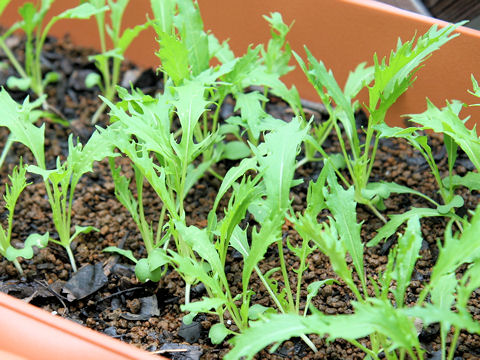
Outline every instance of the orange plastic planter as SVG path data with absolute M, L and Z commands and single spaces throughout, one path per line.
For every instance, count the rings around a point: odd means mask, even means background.
M 344 83 L 349 72 L 359 63 L 365 61 L 371 64 L 374 51 L 380 56 L 387 55 L 396 44 L 398 37 L 409 40 L 415 33 L 422 34 L 433 24 L 444 26 L 445 22 L 412 13 L 370 0 L 304 0 L 300 1 L 284 0 L 198 0 L 205 24 L 221 40 L 230 39 L 230 45 L 237 55 L 243 54 L 249 44 L 265 43 L 269 37 L 269 29 L 261 15 L 276 11 L 280 12 L 287 23 L 295 22 L 288 38 L 293 49 L 304 57 L 303 45 L 307 45 L 316 58 L 323 60 L 327 67 L 331 68 L 340 83 Z M 0 359 L 30 359 L 41 360 L 68 359 L 72 360 L 99 359 L 160 359 L 149 354 L 68 321 L 61 319 L 6 295 L 0 294 Z M 412 88 L 403 95 L 386 116 L 390 124 L 403 125 L 400 115 L 425 111 L 427 97 L 440 106 L 448 99 L 458 99 L 470 104 L 474 100 L 466 91 L 471 88 L 470 75 L 475 74 L 480 80 L 480 32 L 460 27 L 461 36 L 448 43 L 435 53 L 418 73 L 418 79 Z M 98 48 L 98 38 L 96 25 L 93 19 L 89 21 L 78 20 L 60 21 L 52 29 L 52 34 L 59 37 L 69 33 L 76 44 Z M 158 66 L 158 61 L 154 53 L 158 48 L 153 31 L 145 31 L 132 45 L 126 56 L 141 66 Z M 152 18 L 148 0 L 132 0 L 126 12 L 125 25 L 130 26 L 144 22 L 148 12 Z M 297 69 L 284 79 L 289 85 L 295 84 L 304 98 L 319 102 L 317 95 L 297 65 Z M 26 0 L 15 0 L 6 10 L 0 22 L 8 26 L 18 19 L 16 8 Z M 78 0 L 59 0 L 54 3 L 51 13 L 53 15 L 78 4 Z M 476 122 L 480 129 L 480 107 L 465 111 L 472 116 L 471 126 Z
M 5 360 L 137 360 L 168 360 L 163 357 L 153 355 L 105 335 L 101 334 L 68 320 L 50 314 L 36 307 L 7 295 L 0 293 L 0 359 Z

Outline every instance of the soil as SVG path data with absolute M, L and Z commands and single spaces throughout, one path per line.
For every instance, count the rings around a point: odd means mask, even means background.
M 179 310 L 184 298 L 184 282 L 175 272 L 170 272 L 157 283 L 139 283 L 134 274 L 134 266 L 128 259 L 102 252 L 105 247 L 113 245 L 133 250 L 137 259 L 145 255 L 145 249 L 136 226 L 125 208 L 116 200 L 108 163 L 104 161 L 95 165 L 94 172 L 85 175 L 76 189 L 72 223 L 83 226 L 92 225 L 101 230 L 84 236 L 73 244 L 76 261 L 82 271 L 99 280 L 101 287 L 85 297 L 74 292 L 65 293 L 66 284 L 73 275 L 65 250 L 54 244 L 38 251 L 32 260 L 21 261 L 25 276 L 20 278 L 12 264 L 3 259 L 0 263 L 0 290 L 27 301 L 48 311 L 150 351 L 179 347 L 186 352 L 162 352 L 173 359 L 220 359 L 229 350 L 228 342 L 213 347 L 208 338 L 208 329 L 218 320 L 212 316 L 198 315 L 192 327 L 181 326 L 183 313 Z M 51 38 L 46 44 L 43 59 L 44 70 L 62 71 L 63 80 L 55 86 L 48 86 L 48 102 L 69 120 L 70 128 L 46 120 L 46 157 L 49 161 L 48 166 L 54 166 L 56 156 L 66 156 L 68 135 L 72 134 L 85 143 L 93 130 L 89 120 L 99 104 L 98 89 L 86 89 L 82 80 L 96 68 L 86 59 L 93 51 L 75 48 L 67 38 L 59 42 Z M 403 141 L 389 139 L 381 142 L 373 170 L 371 181 L 393 181 L 413 188 L 438 200 L 437 187 L 424 158 Z M 43 183 L 37 176 L 30 176 L 31 184 L 20 197 L 14 218 L 13 242 L 17 245 L 33 232 L 55 234 Z M 320 351 L 314 355 L 298 338 L 287 341 L 272 354 L 264 350 L 257 359 L 362 359 L 364 354 L 344 341 L 328 342 L 312 335 L 312 340 Z M 407 297 L 407 303 L 414 303 L 437 258 L 437 239 L 442 238 L 446 223 L 445 218 L 426 218 L 421 221 L 424 240 L 421 253 Z M 186 200 L 187 223 L 201 227 L 206 226 L 208 214 L 220 184 L 219 180 L 207 174 L 190 192 Z M 342 283 L 324 286 L 312 303 L 325 314 L 350 313 L 352 295 Z M 130 81 L 144 92 L 152 95 L 162 90 L 162 80 L 153 69 L 142 70 L 127 62 L 122 69 L 122 85 L 128 87 Z M 304 211 L 308 181 L 317 177 L 322 167 L 319 162 L 306 164 L 297 171 L 296 178 L 303 178 L 304 182 L 292 190 L 294 211 Z M 308 260 L 308 268 L 304 276 L 305 285 L 302 296 L 306 296 L 306 286 L 313 281 L 335 277 L 326 256 L 316 251 Z M 366 272 L 375 279 L 384 270 L 389 247 L 395 242 L 391 240 L 365 251 Z M 385 203 L 384 216 L 405 212 L 412 207 L 429 207 L 425 200 L 408 195 L 392 195 Z M 480 359 L 480 336 L 462 332 L 456 353 L 458 359 Z M 23 145 L 15 144 L 0 172 L 2 193 L 9 174 L 22 155 L 27 164 L 34 161 Z M 365 242 L 371 239 L 383 223 L 368 210 L 359 204 L 357 210 Z M 439 326 L 431 326 L 421 332 L 420 338 L 429 358 L 439 359 Z M 232 285 L 240 283 L 242 266 L 241 255 L 231 252 L 227 263 L 228 277 Z M 147 185 L 144 196 L 147 217 L 156 222 L 161 207 L 158 197 Z M 272 114 L 288 121 L 293 113 L 281 100 L 272 98 L 266 109 Z M 253 277 L 251 287 L 255 292 L 252 302 L 268 306 L 273 305 L 258 278 Z M 447 169 L 445 152 L 441 138 L 432 135 L 431 146 L 443 172 Z M 465 198 L 465 205 L 460 211 L 460 216 L 478 205 L 479 193 L 461 189 L 457 192 Z M 261 265 L 262 270 L 279 266 L 277 249 L 271 247 Z M 465 154 L 460 154 L 454 170 L 461 175 L 474 168 Z M 469 302 L 470 310 L 476 320 L 480 320 L 480 291 L 476 290 Z M 21 38 L 11 38 L 9 45 L 23 61 Z M 284 246 L 287 267 L 298 267 L 297 257 Z M 287 221 L 282 231 L 295 243 L 299 237 Z M 339 152 L 338 142 L 332 137 L 326 141 L 327 152 Z M 225 118 L 233 113 L 234 104 L 229 100 L 222 108 L 221 115 Z M 201 298 L 205 289 L 200 284 L 192 289 L 192 300 Z M 15 73 L 3 67 L 0 71 L 0 85 L 4 86 L 7 77 Z M 127 159 L 116 159 L 127 174 L 134 176 Z M 223 175 L 233 163 L 221 162 L 214 170 Z M 324 117 L 316 106 L 306 110 L 319 121 Z M 2 149 L 9 132 L 1 127 L 0 140 Z M 0 211 L 0 221 L 5 225 L 8 212 L 2 207 Z M 11 92 L 15 99 L 22 101 L 26 94 L 22 92 Z M 109 121 L 105 114 L 97 124 L 104 127 Z M 366 120 L 360 113 L 357 118 L 359 125 Z M 0 52 L 0 61 L 6 60 Z

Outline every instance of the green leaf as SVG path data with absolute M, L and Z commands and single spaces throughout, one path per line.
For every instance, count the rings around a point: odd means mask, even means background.
M 11 89 L 16 90 L 26 91 L 30 88 L 31 84 L 32 83 L 31 78 L 20 78 L 13 76 L 9 76 L 6 83 L 7 87 Z
M 1 16 L 4 10 L 8 4 L 12 1 L 10 0 L 0 0 L 0 16 Z
M 242 141 L 229 141 L 222 147 L 223 151 L 221 157 L 222 159 L 235 160 L 240 160 L 247 157 L 251 155 L 251 151 L 249 147 Z
M 97 8 L 91 4 L 86 2 L 76 7 L 69 9 L 54 17 L 51 21 L 55 22 L 56 20 L 65 19 L 87 19 L 94 15 L 102 13 L 108 10 L 108 5 L 101 8 Z
M 160 48 L 156 55 L 161 59 L 162 71 L 170 77 L 176 86 L 182 85 L 184 81 L 190 77 L 189 61 L 188 56 L 188 50 L 185 44 L 181 41 L 177 39 L 175 35 L 171 35 L 166 33 L 161 33 L 159 42 L 160 44 Z
M 464 176 L 462 177 L 458 175 L 455 175 L 451 177 L 445 177 L 442 181 L 444 186 L 456 188 L 460 186 L 464 186 L 468 188 L 468 189 L 472 191 L 474 190 L 479 191 L 480 189 L 480 173 L 469 172 Z
M 193 75 L 196 76 L 208 68 L 210 59 L 208 45 L 208 37 L 203 28 L 203 23 L 197 3 L 190 0 L 177 0 L 178 14 L 174 20 L 176 26 L 179 30 L 182 40 L 185 44 L 188 50 L 189 60 Z
M 389 221 L 383 227 L 379 229 L 376 236 L 366 244 L 369 247 L 375 246 L 383 240 L 393 235 L 398 228 L 402 224 L 409 219 L 414 216 L 418 216 L 420 218 L 424 217 L 445 216 L 436 209 L 426 208 L 414 208 L 402 214 L 391 215 Z
M 447 102 L 447 106 L 440 110 L 427 99 L 427 109 L 424 113 L 411 115 L 411 121 L 421 124 L 423 129 L 430 129 L 436 132 L 443 133 L 451 137 L 454 142 L 459 145 L 467 155 L 477 169 L 480 170 L 480 139 L 477 134 L 475 126 L 471 131 L 464 125 L 468 118 L 460 120 L 459 113 L 463 105 L 460 101 Z
M 366 67 L 366 62 L 362 62 L 356 67 L 354 71 L 350 72 L 346 83 L 344 88 L 344 92 L 345 96 L 351 100 L 355 98 L 360 91 L 366 86 L 370 84 L 374 78 L 374 69 L 372 66 Z
M 42 81 L 42 85 L 45 86 L 51 83 L 55 83 L 59 81 L 60 79 L 60 75 L 58 72 L 52 71 L 47 73 L 46 73 Z
M 21 257 L 25 259 L 31 259 L 34 254 L 33 249 L 33 245 L 39 248 L 43 248 L 48 245 L 49 238 L 49 234 L 48 232 L 42 235 L 38 234 L 33 234 L 29 235 L 25 241 L 23 249 L 17 249 L 11 246 L 6 249 L 5 257 L 10 261 L 14 261 L 17 257 Z
M 456 277 L 454 273 L 449 273 L 451 274 L 444 275 L 440 281 L 438 281 L 436 286 L 431 289 L 431 300 L 435 307 L 446 313 L 450 312 L 455 300 L 455 289 L 457 285 L 457 281 Z M 449 330 L 450 332 L 451 325 L 448 321 L 442 320 L 440 324 L 441 330 L 442 348 L 445 349 L 446 341 Z
M 274 342 L 282 342 L 292 337 L 299 336 L 309 332 L 310 328 L 304 321 L 303 317 L 292 314 L 284 314 L 273 316 L 259 323 L 252 323 L 250 328 L 246 329 L 243 333 L 236 336 L 229 341 L 233 346 L 233 349 L 226 354 L 224 360 L 231 360 L 242 359 L 247 360 L 251 359 L 263 348 Z M 322 323 L 318 321 L 317 326 L 321 327 Z
M 444 215 L 448 213 L 454 208 L 458 208 L 463 206 L 464 204 L 464 199 L 459 195 L 455 195 L 450 202 L 444 205 L 438 206 L 437 205 L 437 209 L 439 213 Z
M 232 167 L 229 169 L 225 175 L 221 185 L 217 192 L 217 196 L 216 196 L 214 204 L 211 211 L 215 212 L 217 208 L 219 203 L 225 194 L 228 190 L 238 178 L 242 176 L 249 170 L 256 170 L 256 160 L 251 158 L 247 158 L 242 160 L 238 166 Z
M 218 323 L 211 326 L 211 327 L 209 331 L 209 337 L 211 340 L 212 344 L 218 344 L 222 343 L 225 338 L 230 334 L 233 333 L 227 329 L 223 323 Z
M 321 287 L 325 286 L 326 285 L 330 285 L 334 283 L 338 283 L 339 282 L 334 279 L 327 279 L 323 280 L 315 281 L 309 284 L 307 288 L 307 296 L 305 304 L 305 315 L 312 300 L 317 295 Z
M 354 201 L 355 193 L 353 186 L 346 190 L 338 184 L 335 173 L 328 163 L 325 165 L 331 168 L 327 173 L 328 185 L 331 191 L 327 192 L 324 190 L 327 208 L 332 212 L 335 221 L 335 225 L 342 241 L 351 256 L 358 275 L 364 286 L 366 282 L 363 263 L 363 245 L 360 234 L 361 228 L 361 224 L 357 223 L 356 208 L 356 202 Z
M 155 271 L 151 271 L 150 268 L 150 264 L 147 258 L 143 258 L 139 260 L 138 260 L 135 267 L 135 274 L 139 281 L 142 282 L 152 281 L 153 282 L 158 282 L 160 279 L 162 275 L 163 271 L 161 267 L 157 268 Z
M 13 214 L 18 199 L 21 193 L 30 183 L 27 184 L 25 174 L 26 176 L 26 167 L 23 163 L 21 157 L 19 165 L 14 167 L 12 174 L 8 176 L 12 185 L 8 187 L 8 184 L 5 184 L 5 196 L 4 194 L 5 208 L 10 212 L 8 213 Z
M 396 254 L 395 265 L 392 273 L 392 277 L 397 283 L 396 288 L 392 289 L 398 307 L 402 307 L 404 303 L 404 297 L 410 282 L 412 273 L 416 262 L 419 257 L 419 253 L 423 239 L 418 215 L 414 215 L 408 220 L 407 227 L 403 235 L 399 236 Z
M 162 33 L 171 33 L 172 31 L 173 21 L 175 13 L 175 6 L 176 0 L 162 0 L 164 1 L 150 0 L 151 6 L 155 19 L 154 25 L 157 30 L 157 33 L 161 32 Z
M 296 156 L 305 137 L 308 131 L 308 127 L 304 127 L 299 118 L 294 118 L 291 122 L 287 123 L 264 136 L 264 142 L 257 148 L 252 149 L 260 166 L 259 170 L 263 175 L 267 196 L 267 204 L 270 211 L 283 215 L 290 205 L 290 189 L 292 185 L 295 170 Z
M 128 48 L 133 40 L 143 31 L 148 28 L 150 24 L 149 23 L 145 23 L 145 24 L 136 25 L 135 27 L 125 29 L 121 36 L 118 40 L 118 44 L 117 45 L 120 50 L 121 55 L 122 53 L 123 55 Z
M 410 40 L 403 44 L 399 39 L 396 51 L 391 52 L 388 61 L 385 56 L 380 62 L 376 54 L 374 56 L 374 64 L 375 70 L 374 74 L 375 82 L 369 89 L 369 111 L 375 119 L 376 124 L 383 122 L 384 117 L 386 112 L 390 107 L 408 88 L 415 80 L 414 76 L 420 65 L 436 50 L 459 34 L 450 35 L 461 24 L 457 24 L 438 29 L 435 24 L 423 35 L 417 39 L 414 47 L 415 37 Z
M 202 313 L 200 312 L 208 313 L 211 309 L 215 310 L 225 304 L 224 300 L 219 298 L 203 297 L 202 300 L 197 301 L 186 304 L 181 305 L 180 307 L 182 311 L 188 311 L 194 313 Z
M 115 246 L 110 246 L 102 250 L 103 252 L 116 253 L 123 256 L 127 258 L 136 264 L 138 261 L 133 254 L 134 253 L 130 250 L 127 250 L 119 248 Z
M 32 110 L 43 102 L 44 98 L 39 99 L 33 103 L 29 102 L 28 97 L 20 107 L 10 96 L 6 90 L 2 88 L 0 91 L 0 126 L 6 126 L 10 131 L 12 140 L 19 142 L 26 146 L 31 151 L 40 167 L 45 168 L 44 143 L 44 123 L 41 127 L 37 127 L 30 122 L 30 114 Z
M 83 234 L 87 234 L 93 231 L 99 232 L 100 230 L 97 228 L 93 226 L 75 226 L 75 231 L 73 235 L 71 236 L 70 241 L 71 243 L 78 235 Z
M 462 264 L 472 262 L 479 258 L 480 258 L 480 238 L 478 235 L 480 232 L 480 205 L 476 210 L 470 222 L 471 223 L 464 224 L 464 230 L 460 237 L 459 235 L 452 236 L 451 231 L 451 226 L 449 226 L 445 232 L 444 246 L 439 246 L 439 253 L 437 261 L 432 270 L 430 283 L 432 287 L 436 285 L 444 275 L 453 272 Z
M 93 73 L 88 74 L 86 78 L 85 79 L 85 86 L 88 88 L 92 88 L 95 86 L 102 86 L 101 77 L 98 73 Z

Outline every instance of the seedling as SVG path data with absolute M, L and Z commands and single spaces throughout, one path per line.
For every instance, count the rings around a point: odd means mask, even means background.
M 309 66 L 295 53 L 296 59 L 321 98 L 330 116 L 329 120 L 315 129 L 314 136 L 310 141 L 313 145 L 324 157 L 328 157 L 320 146 L 333 127 L 338 137 L 342 151 L 355 193 L 355 201 L 366 205 L 381 219 L 386 222 L 384 218 L 378 211 L 375 205 L 382 197 L 382 193 L 375 193 L 372 188 L 368 189 L 370 175 L 372 170 L 381 134 L 380 130 L 386 127 L 384 120 L 388 110 L 395 102 L 411 85 L 415 79 L 415 74 L 419 67 L 428 56 L 444 44 L 459 34 L 451 34 L 460 24 L 439 29 L 435 26 L 415 41 L 415 37 L 411 40 L 403 43 L 399 40 L 396 51 L 392 51 L 388 59 L 384 57 L 380 62 L 375 54 L 373 68 L 366 68 L 362 64 L 351 74 L 343 91 L 336 81 L 331 71 L 328 71 L 323 63 L 316 60 L 312 54 L 306 49 Z M 364 129 L 365 138 L 363 142 L 356 128 L 354 113 L 358 103 L 353 100 L 360 90 L 367 86 L 369 93 L 369 102 L 366 108 L 369 114 L 367 129 Z M 336 173 L 347 187 L 351 182 L 338 171 Z M 350 156 L 344 139 L 344 134 L 349 144 Z
M 78 144 L 74 145 L 72 135 L 68 140 L 69 152 L 66 161 L 62 163 L 58 157 L 56 169 L 48 170 L 46 166 L 44 147 L 44 124 L 40 127 L 35 126 L 29 119 L 30 111 L 41 104 L 42 98 L 33 103 L 29 103 L 28 97 L 20 107 L 3 88 L 0 92 L 1 116 L 0 125 L 8 128 L 14 141 L 20 142 L 31 151 L 36 161 L 36 165 L 28 165 L 27 171 L 41 175 L 44 181 L 48 198 L 52 211 L 53 221 L 60 240 L 49 238 L 53 242 L 58 243 L 66 249 L 73 271 L 77 269 L 70 244 L 80 233 L 88 233 L 96 229 L 91 226 L 82 227 L 77 225 L 73 235 L 70 234 L 72 209 L 75 189 L 83 174 L 92 171 L 92 166 L 95 161 L 99 161 L 108 156 L 116 156 L 113 152 L 114 148 L 107 139 L 109 131 L 104 132 L 101 136 L 97 131 L 93 134 L 85 146 Z
M 50 72 L 44 75 L 41 70 L 41 52 L 49 31 L 56 22 L 63 19 L 87 19 L 94 15 L 98 14 L 105 11 L 108 7 L 98 8 L 94 8 L 91 4 L 85 3 L 52 17 L 50 21 L 43 28 L 42 26 L 46 16 L 54 0 L 42 0 L 38 9 L 33 3 L 29 2 L 24 3 L 19 9 L 22 20 L 16 23 L 3 34 L 0 38 L 0 46 L 18 73 L 20 77 L 11 77 L 6 81 L 9 88 L 17 88 L 25 91 L 31 89 L 38 97 L 42 97 L 46 85 L 59 80 L 59 75 L 54 72 Z M 20 29 L 24 30 L 26 36 L 25 55 L 25 61 L 23 67 L 17 60 L 15 56 L 5 43 L 5 40 L 15 31 Z M 12 0 L 4 0 L 0 6 L 0 15 L 8 4 Z
M 129 0 L 108 0 L 108 7 L 110 10 L 110 19 L 111 27 L 105 22 L 105 12 L 101 10 L 106 8 L 107 0 L 86 0 L 89 4 L 99 11 L 95 14 L 101 46 L 101 53 L 90 57 L 94 62 L 101 75 L 94 73 L 90 74 L 85 80 L 88 87 L 99 86 L 102 93 L 105 98 L 112 101 L 116 93 L 116 87 L 119 81 L 120 71 L 121 64 L 124 58 L 123 56 L 133 40 L 144 30 L 150 25 L 147 23 L 139 25 L 132 28 L 121 29 L 122 20 L 125 10 L 129 3 Z M 92 118 L 92 124 L 96 123 L 106 107 L 106 103 L 102 102 L 100 106 L 96 111 Z M 112 49 L 107 49 L 106 32 L 109 36 L 112 44 Z M 112 66 L 108 65 L 111 59 L 113 63 Z
M 7 226 L 6 230 L 0 225 L 0 254 L 10 261 L 12 261 L 19 274 L 23 274 L 23 270 L 17 258 L 21 257 L 25 259 L 31 259 L 33 256 L 33 246 L 41 248 L 46 246 L 48 242 L 49 234 L 47 233 L 43 235 L 35 234 L 30 234 L 26 240 L 22 249 L 15 249 L 11 244 L 11 239 L 15 206 L 23 190 L 30 184 L 26 182 L 26 167 L 20 158 L 20 164 L 13 169 L 12 175 L 8 176 L 11 182 L 11 186 L 5 183 L 5 194 L 3 198 L 5 202 L 5 208 L 8 212 Z

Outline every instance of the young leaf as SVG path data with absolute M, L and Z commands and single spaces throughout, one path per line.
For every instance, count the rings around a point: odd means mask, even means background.
M 290 205 L 290 189 L 292 185 L 295 167 L 296 156 L 299 150 L 300 146 L 308 131 L 308 127 L 302 128 L 302 124 L 298 117 L 291 120 L 292 121 L 265 135 L 265 142 L 258 147 L 253 149 L 260 166 L 260 170 L 263 174 L 264 181 L 267 195 L 267 204 L 270 211 L 277 212 L 282 214 L 287 210 Z
M 209 331 L 209 337 L 211 340 L 212 344 L 218 344 L 222 343 L 225 338 L 232 333 L 232 332 L 227 329 L 223 323 L 218 323 L 211 326 L 211 327 Z
M 423 240 L 418 216 L 412 216 L 408 221 L 405 233 L 398 238 L 398 243 L 395 262 L 395 265 L 392 272 L 392 278 L 397 281 L 396 288 L 392 289 L 398 307 L 402 307 L 404 302 L 404 298 L 406 290 L 409 285 L 416 261 L 419 257 L 419 253 Z
M 468 189 L 472 191 L 474 190 L 479 191 L 480 189 L 480 173 L 469 172 L 464 176 L 462 177 L 458 175 L 455 175 L 451 177 L 444 177 L 443 182 L 444 186 L 456 188 L 460 186 L 464 186 L 468 188 Z
M 436 209 L 426 208 L 414 208 L 402 214 L 397 214 L 389 216 L 390 220 L 383 227 L 379 229 L 376 236 L 366 244 L 369 247 L 375 246 L 382 241 L 393 235 L 400 225 L 409 219 L 414 216 L 418 216 L 420 218 L 424 217 L 445 216 Z
M 10 261 L 14 261 L 17 257 L 21 257 L 25 259 L 31 259 L 34 254 L 33 249 L 33 245 L 39 248 L 43 248 L 48 245 L 49 238 L 49 234 L 48 232 L 42 235 L 38 234 L 33 234 L 29 235 L 25 241 L 23 249 L 19 249 L 9 246 L 6 250 L 5 257 Z
M 123 256 L 127 258 L 136 264 L 138 261 L 134 256 L 132 251 L 130 250 L 121 249 L 117 247 L 113 246 L 110 246 L 102 250 L 103 252 L 116 253 Z
M 159 42 L 160 44 L 160 49 L 157 53 L 161 61 L 162 67 L 162 71 L 168 75 L 176 86 L 182 85 L 183 81 L 189 78 L 190 73 L 188 60 L 188 50 L 186 46 L 183 42 L 176 38 L 176 36 L 165 33 L 161 33 Z
M 362 224 L 358 224 L 356 218 L 356 203 L 354 200 L 354 190 L 353 186 L 346 190 L 338 184 L 335 174 L 329 163 L 325 163 L 329 168 L 327 174 L 328 184 L 330 191 L 328 192 L 324 189 L 326 204 L 335 219 L 335 225 L 342 241 L 351 256 L 358 275 L 364 286 L 366 281 L 365 276 L 363 262 L 363 245 L 360 234 Z

